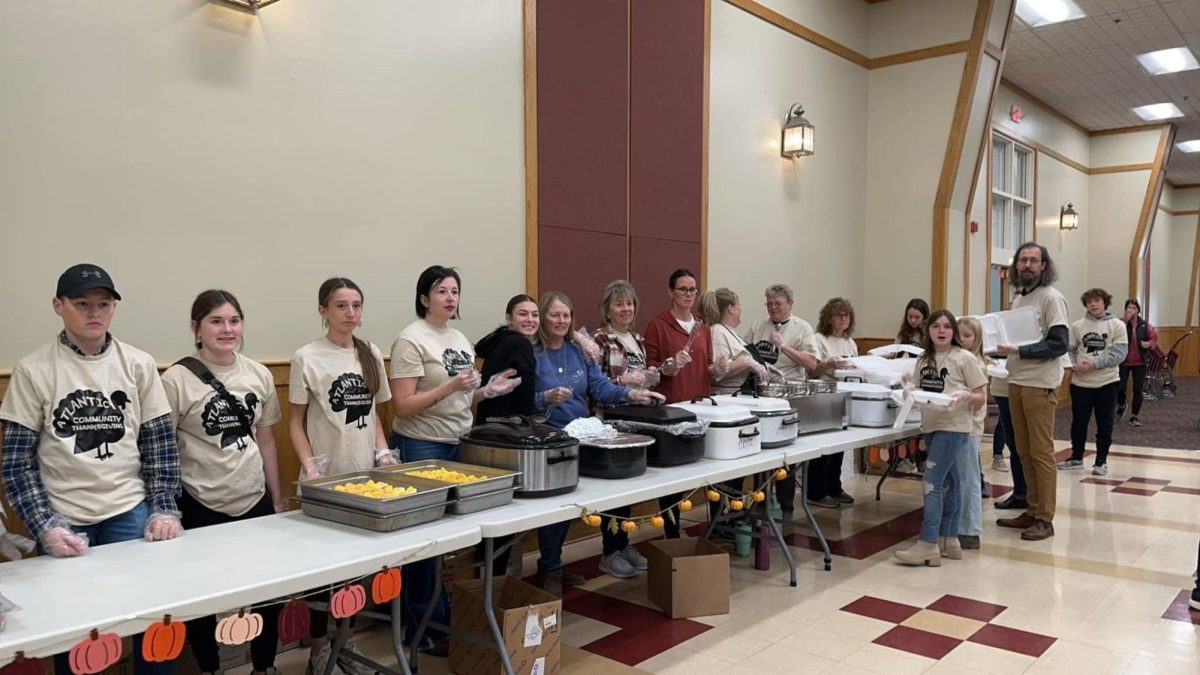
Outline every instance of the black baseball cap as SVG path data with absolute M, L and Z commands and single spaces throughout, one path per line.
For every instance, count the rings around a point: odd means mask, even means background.
M 88 263 L 73 265 L 62 273 L 58 280 L 56 291 L 56 297 L 77 298 L 90 290 L 98 288 L 108 290 L 116 300 L 121 300 L 120 294 L 116 291 L 113 281 L 106 271 L 96 265 Z

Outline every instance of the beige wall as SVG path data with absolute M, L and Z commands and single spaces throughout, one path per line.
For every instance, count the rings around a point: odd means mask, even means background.
M 759 0 L 760 4 L 822 35 L 862 54 L 870 56 L 869 29 L 868 15 L 876 9 L 865 2 L 845 2 L 845 0 Z M 725 3 L 721 0 L 714 0 L 714 12 L 716 6 Z
M 761 292 L 771 283 L 788 283 L 796 290 L 796 313 L 815 323 L 819 309 L 829 297 L 842 295 L 861 305 L 863 290 L 860 253 L 863 247 L 865 213 L 861 190 L 866 161 L 867 71 L 723 2 L 712 3 L 709 155 L 709 287 L 728 286 L 741 296 L 746 324 L 765 316 Z M 780 124 L 790 104 L 801 101 L 816 129 L 816 154 L 794 160 L 779 155 Z
M 222 286 L 241 296 L 247 317 L 246 353 L 257 358 L 284 357 L 321 331 L 315 309 L 316 288 L 327 275 L 348 275 L 364 286 L 367 310 L 362 334 L 387 349 L 395 333 L 413 318 L 412 289 L 419 270 L 432 262 L 459 265 L 465 278 L 463 331 L 475 338 L 501 320 L 505 300 L 523 289 L 522 21 L 520 0 L 461 0 L 425 3 L 361 0 L 352 4 L 291 0 L 269 6 L 257 18 L 214 4 L 177 0 L 111 0 L 100 3 L 0 3 L 0 66 L 5 88 L 0 127 L 8 130 L 0 164 L 0 221 L 5 223 L 5 259 L 0 314 L 9 317 L 0 346 L 0 369 L 47 340 L 60 326 L 48 307 L 58 272 L 83 259 L 106 265 L 125 297 L 113 332 L 167 362 L 188 350 L 187 310 L 194 295 L 205 287 Z
M 1200 217 L 1194 213 L 1175 215 L 1159 210 L 1151 238 L 1151 292 L 1149 316 L 1152 322 L 1162 325 L 1182 325 L 1186 323 L 1188 304 L 1197 227 Z M 1200 188 L 1178 190 L 1165 186 L 1160 200 L 1162 205 L 1174 211 L 1200 211 Z M 1198 318 L 1193 309 L 1193 322 Z
M 875 57 L 964 40 L 970 37 L 977 3 L 969 0 L 891 0 L 873 5 L 869 14 L 870 30 L 870 56 Z

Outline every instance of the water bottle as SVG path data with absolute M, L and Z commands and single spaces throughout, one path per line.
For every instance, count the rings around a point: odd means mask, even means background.
M 735 526 L 735 552 L 740 557 L 748 557 L 751 553 L 751 540 L 752 540 L 750 527 L 743 520 Z
M 764 571 L 770 569 L 770 538 L 770 530 L 764 525 L 759 525 L 757 529 L 758 536 L 755 540 L 755 569 Z

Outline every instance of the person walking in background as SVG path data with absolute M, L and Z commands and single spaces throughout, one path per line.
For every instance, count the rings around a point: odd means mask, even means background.
M 1118 370 L 1127 353 L 1127 332 L 1122 322 L 1107 311 L 1113 297 L 1101 288 L 1092 288 L 1080 297 L 1088 313 L 1072 324 L 1070 330 L 1070 356 L 1074 372 L 1070 386 L 1072 409 L 1071 438 L 1072 456 L 1057 465 L 1060 470 L 1082 469 L 1084 463 L 1083 458 L 1089 423 L 1094 414 L 1097 426 L 1096 441 L 1097 452 L 1093 469 L 1093 475 L 1108 475 L 1107 458 L 1112 441 L 1112 432 L 1120 377 Z
M 1126 301 L 1124 308 L 1124 320 L 1128 346 L 1127 356 L 1119 367 L 1119 381 L 1117 396 L 1116 420 L 1122 420 L 1126 407 L 1126 387 L 1131 374 L 1133 382 L 1132 409 L 1129 422 L 1131 426 L 1137 427 L 1141 426 L 1139 415 L 1143 401 L 1143 389 L 1147 372 L 1147 364 L 1149 356 L 1158 346 L 1158 338 L 1156 329 L 1140 316 L 1141 308 L 1139 301 L 1132 298 Z

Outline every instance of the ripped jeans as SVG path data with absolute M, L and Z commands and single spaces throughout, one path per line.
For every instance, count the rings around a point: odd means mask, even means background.
M 939 536 L 957 536 L 961 505 L 961 491 L 956 474 L 956 465 L 959 455 L 967 450 L 968 434 L 960 432 L 934 431 L 925 434 L 928 457 L 923 477 L 924 511 L 919 537 L 923 541 L 937 544 Z

